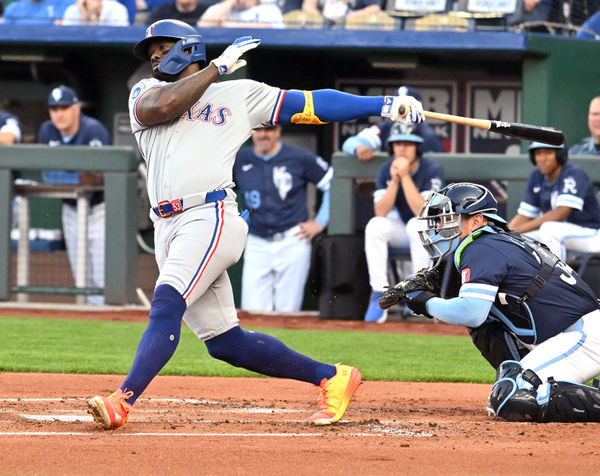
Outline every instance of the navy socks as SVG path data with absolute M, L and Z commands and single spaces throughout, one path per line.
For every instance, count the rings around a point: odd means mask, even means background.
M 318 386 L 323 378 L 329 379 L 335 375 L 336 371 L 335 366 L 316 361 L 289 348 L 279 340 L 267 334 L 243 330 L 240 326 L 236 326 L 228 331 L 205 342 L 209 353 L 213 357 L 237 367 L 241 367 L 261 374 L 276 377 L 287 378 L 312 383 Z
M 120 388 L 135 392 L 132 398 L 127 399 L 128 403 L 133 404 L 153 379 L 169 360 L 177 348 L 180 336 L 182 317 L 186 309 L 186 304 L 180 293 L 171 286 L 163 283 L 155 289 L 151 307 L 149 323 L 139 343 L 134 361 L 128 375 Z

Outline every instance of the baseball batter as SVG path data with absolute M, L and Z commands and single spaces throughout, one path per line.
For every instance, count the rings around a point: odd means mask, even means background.
M 491 318 L 497 322 L 529 351 L 522 359 L 502 361 L 498 369 L 498 379 L 491 390 L 490 403 L 495 414 L 512 421 L 600 421 L 600 390 L 583 384 L 600 373 L 600 318 L 599 301 L 585 282 L 571 269 L 541 244 L 514 232 L 509 233 L 504 220 L 497 215 L 497 201 L 484 186 L 468 183 L 450 184 L 440 192 L 431 195 L 418 216 L 424 225 L 420 233 L 424 246 L 438 264 L 444 255 L 453 254 L 455 264 L 460 273 L 462 282 L 458 298 L 442 299 L 428 289 L 413 289 L 406 294 L 407 305 L 416 312 L 453 324 L 477 328 Z
M 62 85 L 53 89 L 48 95 L 48 104 L 50 120 L 43 123 L 38 134 L 38 142 L 49 146 L 86 145 L 95 147 L 111 144 L 109 133 L 99 121 L 82 113 L 79 100 L 74 90 L 66 86 Z M 103 192 L 94 192 L 90 198 L 90 205 L 88 213 L 88 220 L 86 254 L 87 266 L 86 287 L 104 288 L 105 270 L 105 205 Z M 77 243 L 78 227 L 76 199 L 64 199 L 62 205 L 62 223 L 65 242 L 73 275 L 76 275 L 77 261 Z M 78 184 L 98 185 L 103 183 L 103 175 L 98 173 L 49 170 L 41 172 L 46 183 L 74 185 Z M 101 306 L 104 302 L 103 295 L 86 296 L 87 303 Z
M 148 326 L 141 339 L 130 371 L 120 388 L 108 397 L 95 396 L 88 401 L 89 409 L 97 422 L 107 429 L 124 425 L 136 400 L 173 354 L 178 344 L 182 318 L 205 344 L 210 355 L 233 365 L 270 376 L 290 378 L 312 383 L 320 388 L 322 408 L 308 419 L 315 424 L 330 424 L 340 419 L 362 379 L 359 370 L 342 364 L 332 365 L 316 361 L 294 351 L 270 335 L 246 331 L 239 326 L 231 287 L 226 269 L 239 259 L 245 244 L 248 226 L 238 212 L 233 189 L 232 170 L 236 153 L 255 128 L 281 123 L 316 124 L 378 114 L 399 121 L 399 106 L 405 104 L 410 110 L 408 122 L 423 121 L 422 106 L 412 97 L 362 97 L 331 90 L 307 91 L 283 90 L 250 80 L 215 82 L 218 78 L 244 66 L 243 54 L 259 45 L 260 40 L 247 37 L 236 39 L 221 55 L 207 64 L 203 40 L 193 27 L 175 20 L 162 20 L 149 26 L 143 39 L 134 48 L 134 56 L 151 63 L 154 78 L 142 80 L 131 89 L 129 104 L 132 130 L 148 168 L 147 185 L 155 231 L 156 258 L 160 271 L 152 300 Z
M 564 261 L 568 250 L 584 252 L 600 252 L 600 207 L 592 183 L 585 172 L 577 165 L 568 163 L 568 154 L 565 145 L 555 146 L 539 143 L 532 143 L 529 147 L 530 159 L 537 167 L 530 176 L 525 196 L 519 207 L 517 214 L 508 225 L 510 229 L 527 235 L 546 244 L 552 252 Z
M 306 281 L 309 273 L 311 252 L 311 240 L 327 226 L 329 217 L 329 186 L 334 170 L 321 158 L 304 149 L 284 144 L 280 141 L 281 129 L 278 125 L 258 129 L 252 134 L 253 147 L 245 148 L 237 154 L 233 172 L 236 185 L 244 197 L 245 205 L 253 211 L 249 221 L 249 232 L 244 253 L 244 263 L 242 275 L 242 309 L 250 311 L 297 311 L 301 309 Z M 307 183 L 314 183 L 323 193 L 323 199 L 318 213 L 314 220 L 308 220 L 307 199 Z

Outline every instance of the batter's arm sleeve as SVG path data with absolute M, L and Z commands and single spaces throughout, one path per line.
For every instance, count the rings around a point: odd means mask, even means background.
M 330 122 L 338 122 L 371 116 L 381 116 L 384 100 L 384 96 L 358 96 L 331 89 L 311 91 L 302 91 L 290 90 L 285 93 L 277 119 L 277 123 L 293 123 L 320 124 Z

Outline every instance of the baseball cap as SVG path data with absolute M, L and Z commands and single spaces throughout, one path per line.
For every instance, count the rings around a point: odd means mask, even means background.
M 53 89 L 50 93 L 48 97 L 48 106 L 70 106 L 79 103 L 79 100 L 74 90 L 64 85 L 62 85 Z
M 398 88 L 398 95 L 401 96 L 410 96 L 414 97 L 417 101 L 421 102 L 422 101 L 422 97 L 418 90 L 412 87 L 406 86 L 402 86 Z

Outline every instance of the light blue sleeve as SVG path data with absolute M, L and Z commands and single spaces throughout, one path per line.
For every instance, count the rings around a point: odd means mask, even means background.
M 357 135 L 349 137 L 345 140 L 342 146 L 342 150 L 348 154 L 353 155 L 355 155 L 355 150 L 357 146 L 362 145 L 366 145 L 365 141 L 361 141 L 360 137 Z
M 493 303 L 487 300 L 471 297 L 457 297 L 451 299 L 433 298 L 427 301 L 426 307 L 429 314 L 440 320 L 449 324 L 471 327 L 479 327 L 486 319 Z
M 325 227 L 328 225 L 329 219 L 329 213 L 330 207 L 329 209 L 330 199 L 330 193 L 329 189 L 323 192 L 322 201 L 321 205 L 317 214 L 315 218 L 315 221 Z

